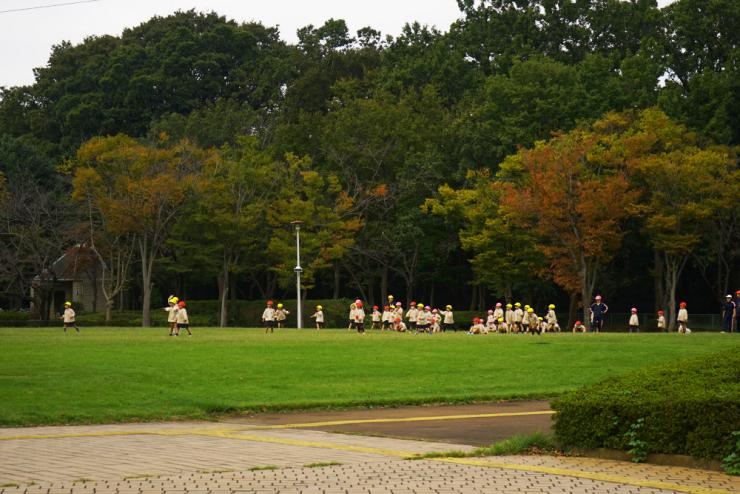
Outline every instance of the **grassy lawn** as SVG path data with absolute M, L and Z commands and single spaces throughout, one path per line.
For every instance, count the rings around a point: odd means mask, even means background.
M 632 369 L 668 360 L 740 346 L 740 339 L 731 335 L 695 333 L 689 336 L 654 334 L 547 335 L 540 337 L 512 335 L 467 336 L 461 333 L 429 335 L 377 333 L 362 336 L 342 330 L 312 331 L 284 330 L 269 336 L 258 330 L 195 329 L 195 337 L 170 338 L 161 330 L 83 328 L 82 334 L 65 334 L 59 329 L 0 329 L 0 426 L 63 423 L 94 423 L 182 418 L 207 418 L 219 413 L 249 410 L 378 405 L 547 397 Z

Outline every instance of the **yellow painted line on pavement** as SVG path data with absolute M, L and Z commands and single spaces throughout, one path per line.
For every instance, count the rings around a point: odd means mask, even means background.
M 413 457 L 418 455 L 418 453 L 389 449 L 368 447 L 344 444 L 320 442 L 269 436 L 260 436 L 227 432 L 206 432 L 202 435 L 214 436 L 223 438 L 284 445 L 307 447 L 362 453 L 373 454 L 403 458 Z
M 255 430 L 264 429 L 285 429 L 308 428 L 360 424 L 387 423 L 418 422 L 428 421 L 457 420 L 483 418 L 508 417 L 543 415 L 550 415 L 555 413 L 555 411 L 549 410 L 545 411 L 517 412 L 477 414 L 451 415 L 391 418 L 342 420 L 318 422 L 284 424 L 250 427 Z
M 516 464 L 469 458 L 436 458 L 430 460 L 464 465 L 506 469 L 549 474 L 550 475 L 567 476 L 620 484 L 626 484 L 641 487 L 669 490 L 693 494 L 737 494 L 737 491 L 684 485 L 666 482 L 634 478 L 625 476 L 578 470 L 540 466 Z
M 247 425 L 223 429 L 151 429 L 123 431 L 104 431 L 48 434 L 33 434 L 10 436 L 0 436 L 0 441 L 42 439 L 127 436 L 136 435 L 177 435 L 200 434 L 202 430 L 229 431 L 269 430 L 310 428 L 360 424 L 383 423 L 395 423 L 470 419 L 543 415 L 550 415 L 556 412 L 548 410 L 548 411 L 517 412 L 453 415 L 409 417 L 393 418 L 341 420 L 304 423 L 296 423 L 269 425 Z

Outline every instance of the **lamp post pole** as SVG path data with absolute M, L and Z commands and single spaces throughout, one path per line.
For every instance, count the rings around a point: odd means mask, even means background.
M 301 285 L 301 275 L 302 269 L 300 263 L 300 226 L 302 221 L 297 220 L 290 223 L 294 225 L 296 234 L 296 266 L 294 270 L 296 274 L 296 295 L 297 309 L 296 313 L 297 319 L 297 328 L 302 330 L 302 308 Z

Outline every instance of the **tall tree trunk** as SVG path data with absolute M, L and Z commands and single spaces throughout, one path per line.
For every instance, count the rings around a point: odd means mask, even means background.
M 568 323 L 567 328 L 572 328 L 575 322 L 577 315 L 577 310 L 578 296 L 577 292 L 571 292 L 569 295 Z M 561 329 L 566 329 L 565 327 Z
M 486 290 L 485 288 L 481 283 L 478 287 L 479 294 L 478 301 L 479 301 L 478 305 L 478 309 L 479 311 L 483 311 L 485 310 L 486 302 Z
M 229 263 L 227 259 L 224 262 L 222 274 L 218 278 L 218 282 L 220 305 L 220 312 L 219 325 L 223 328 L 228 326 L 228 297 L 230 284 L 229 267 Z
M 652 273 L 654 281 L 655 305 L 655 311 L 660 310 L 667 310 L 664 286 L 664 271 L 665 271 L 663 259 L 660 253 L 656 250 L 654 250 L 654 260 Z
M 106 300 L 105 317 L 105 321 L 106 325 L 110 325 L 112 321 L 112 312 L 114 304 L 113 298 L 110 298 Z
M 367 282 L 367 284 L 368 302 L 371 307 L 376 304 L 375 303 L 374 294 L 373 282 L 373 278 L 372 274 L 368 273 Z
M 406 280 L 406 297 L 409 302 L 413 301 L 414 297 L 413 292 L 413 286 L 411 282 L 407 279 Z
M 341 280 L 341 267 L 339 262 L 335 262 L 333 267 L 334 275 L 334 286 L 332 299 L 336 300 L 340 298 Z
M 151 327 L 151 294 L 153 287 L 152 283 L 153 261 L 154 252 L 150 252 L 146 236 L 139 239 L 142 269 L 142 327 Z
M 434 307 L 435 289 L 435 284 L 433 283 L 431 284 L 429 302 L 429 306 Z
M 688 257 L 677 257 L 665 254 L 665 290 L 668 308 L 668 313 L 667 328 L 673 328 L 676 326 L 677 316 L 677 310 L 676 295 L 678 282 Z
M 387 300 L 388 290 L 388 266 L 384 265 L 381 271 L 381 276 L 380 293 L 381 301 Z M 411 301 L 408 297 L 408 292 L 407 294 L 406 304 L 408 305 Z
M 477 309 L 478 297 L 478 286 L 474 284 L 472 286 L 470 302 L 469 309 L 470 311 L 474 311 Z

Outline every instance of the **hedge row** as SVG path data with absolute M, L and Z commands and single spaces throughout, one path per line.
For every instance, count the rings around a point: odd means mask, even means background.
M 740 353 L 737 347 L 723 352 L 642 369 L 564 395 L 551 404 L 556 411 L 554 429 L 557 437 L 564 445 L 588 449 L 601 447 L 628 451 L 637 440 L 646 453 L 684 454 L 699 458 L 722 459 L 733 451 L 733 431 L 740 430 Z

